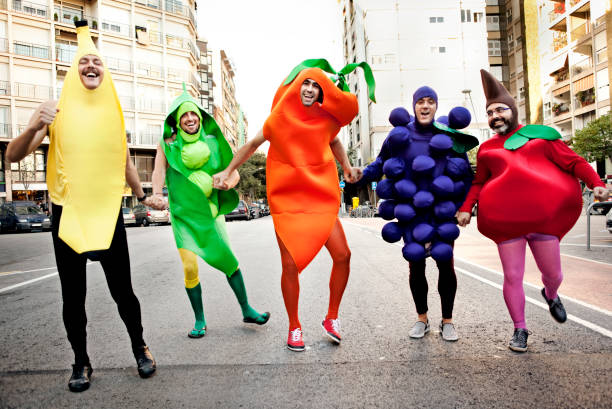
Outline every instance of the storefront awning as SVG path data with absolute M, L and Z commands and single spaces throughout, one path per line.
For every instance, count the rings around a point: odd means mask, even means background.
M 555 90 L 552 92 L 553 96 L 557 96 L 562 94 L 570 90 L 570 86 L 569 84 Z

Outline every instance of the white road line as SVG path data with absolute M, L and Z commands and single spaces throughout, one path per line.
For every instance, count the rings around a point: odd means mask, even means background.
M 563 246 L 569 246 L 582 247 L 586 247 L 586 244 L 569 243 L 565 243 L 561 242 L 560 245 Z M 612 248 L 612 245 L 601 245 L 591 244 L 591 247 L 608 248 Z
M 23 282 L 7 287 L 0 289 L 0 293 L 2 293 L 20 287 L 39 281 L 45 279 L 58 275 L 58 273 L 56 272 L 50 274 L 33 279 Z
M 561 298 L 571 301 L 584 307 L 591 309 L 608 316 L 612 316 L 612 311 L 607 310 L 585 302 L 568 296 L 561 293 L 558 293 Z M 503 273 L 489 268 L 469 261 L 455 256 L 455 260 L 465 263 L 499 276 L 503 277 Z M 535 285 L 524 280 L 523 284 L 535 289 L 540 290 L 542 286 Z
M 4 273 L 0 273 L 0 277 L 8 276 L 12 275 L 21 274 L 32 272 L 42 271 L 47 270 L 53 270 L 57 268 L 55 267 L 48 267 L 50 268 L 45 268 L 37 269 L 22 271 L 16 271 Z
M 597 263 L 609 266 L 612 266 L 612 263 L 608 263 L 595 260 L 593 260 L 577 256 L 561 253 L 562 256 L 564 256 L 581 260 L 591 262 Z
M 607 337 L 612 339 L 612 331 L 575 316 L 571 314 L 568 314 L 568 319 L 582 325 Z M 501 290 L 503 290 L 502 286 L 492 281 L 488 280 L 468 271 L 458 267 L 455 267 L 455 270 L 461 273 Z M 530 297 L 525 297 L 526 301 L 527 301 L 545 310 L 549 311 L 548 305 L 540 301 L 534 299 Z

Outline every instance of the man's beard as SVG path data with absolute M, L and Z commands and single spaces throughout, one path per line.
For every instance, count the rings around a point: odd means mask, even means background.
M 493 121 L 489 123 L 490 128 L 497 133 L 501 135 L 503 135 L 507 133 L 510 129 L 509 130 L 510 126 L 509 121 L 504 118 L 501 118 L 495 120 L 496 126 L 493 126 Z M 500 119 L 501 119 L 502 123 L 501 126 L 499 123 Z

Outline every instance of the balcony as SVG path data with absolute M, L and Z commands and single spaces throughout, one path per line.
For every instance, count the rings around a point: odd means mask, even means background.
M 577 92 L 574 97 L 574 108 L 575 110 L 583 108 L 593 104 L 595 104 L 596 100 L 595 95 L 595 91 L 594 87 L 581 91 Z
M 12 127 L 10 123 L 0 123 L 0 138 L 8 138 L 8 139 L 12 138 Z
M 571 41 L 578 41 L 585 37 L 587 35 L 591 33 L 591 25 L 589 20 L 586 21 L 586 22 L 577 27 L 571 31 Z
M 135 108 L 135 98 L 130 96 L 118 96 L 120 103 L 123 110 L 134 110 Z
M 76 56 L 77 46 L 65 44 L 56 44 L 56 61 L 59 62 L 70 64 Z
M 586 58 L 576 63 L 571 66 L 572 75 L 575 76 L 589 71 L 592 70 L 593 66 L 593 62 L 592 58 Z
M 131 38 L 132 35 L 130 25 L 111 21 L 107 20 L 102 20 L 101 27 L 102 30 L 109 33 L 125 36 Z
M 570 107 L 568 103 L 562 102 L 560 103 L 556 103 L 552 105 L 552 109 L 553 117 L 556 117 L 561 116 L 569 112 L 570 111 Z
M 13 41 L 13 50 L 14 54 L 30 57 L 45 59 L 50 59 L 50 47 L 45 45 L 41 45 L 28 43 L 20 41 Z
M 10 84 L 8 81 L 0 81 L 0 96 L 7 96 L 11 95 L 11 91 Z
M 148 33 L 148 41 L 155 44 L 162 44 L 162 38 L 163 36 L 161 32 L 153 30 L 149 30 Z M 138 35 L 146 35 L 146 32 L 142 32 L 144 33 Z
M 578 4 L 578 2 L 579 4 L 581 0 L 570 0 L 570 7 L 572 7 Z
M 44 4 L 34 3 L 27 1 L 15 0 L 11 1 L 12 6 L 12 10 L 33 16 L 44 18 L 49 18 L 49 10 L 48 6 Z
M 551 23 L 558 19 L 560 17 L 564 15 L 565 9 L 563 8 L 561 9 L 555 8 L 548 13 L 548 22 Z
M 160 10 L 161 8 L 161 4 L 160 0 L 135 0 L 135 3 L 138 4 L 148 7 Z
M 106 63 L 106 66 L 109 70 L 122 73 L 133 73 L 133 65 L 131 61 L 127 60 L 114 58 L 115 57 L 105 56 L 104 59 Z
M 144 112 L 161 113 L 165 113 L 165 104 L 163 100 L 149 99 L 142 98 L 139 102 L 139 110 Z
M 54 20 L 55 22 L 73 27 L 75 22 L 81 20 L 86 20 L 90 28 L 94 30 L 98 30 L 98 19 L 95 17 L 86 15 L 80 10 L 70 8 L 62 7 L 55 7 L 54 12 Z
M 163 67 L 150 64 L 142 63 L 138 63 L 135 72 L 140 75 L 157 78 L 163 78 Z
M 13 83 L 13 95 L 19 97 L 44 100 L 48 100 L 53 98 L 52 89 L 51 87 L 47 86 L 32 84 L 17 83 Z
M 144 145 L 155 146 L 160 138 L 161 136 L 160 134 L 146 131 L 143 131 L 139 133 L 136 145 Z
M 0 52 L 9 52 L 9 46 L 8 39 L 6 38 L 0 38 Z
M 173 0 L 165 0 L 165 11 L 171 13 L 178 14 L 187 17 L 191 21 L 193 25 L 197 28 L 197 23 L 193 12 L 190 7 L 184 5 L 180 2 Z
M 553 52 L 556 52 L 567 46 L 568 42 L 567 41 L 567 33 L 565 32 L 559 32 L 557 33 L 553 33 L 553 45 L 552 43 Z

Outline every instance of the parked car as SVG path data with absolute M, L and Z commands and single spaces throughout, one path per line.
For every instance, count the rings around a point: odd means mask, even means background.
M 259 204 L 260 212 L 260 216 L 266 216 L 270 215 L 269 207 L 265 204 Z
M 236 208 L 231 212 L 225 215 L 225 220 L 232 220 L 236 219 L 249 220 L 252 218 L 248 207 L 246 203 L 242 200 L 240 200 Z
M 0 231 L 11 231 L 15 232 L 22 231 L 42 231 L 51 229 L 51 223 L 50 219 L 40 208 L 35 202 L 29 201 L 14 201 L 5 203 L 0 206 Z
M 170 223 L 170 218 L 168 210 L 156 210 L 141 204 L 140 204 L 133 207 L 133 212 L 135 216 L 136 221 L 136 225 L 147 226 L 151 224 L 166 224 Z
M 122 210 L 124 225 L 127 226 L 129 225 L 134 226 L 136 225 L 136 219 L 134 214 L 131 208 L 123 207 Z

